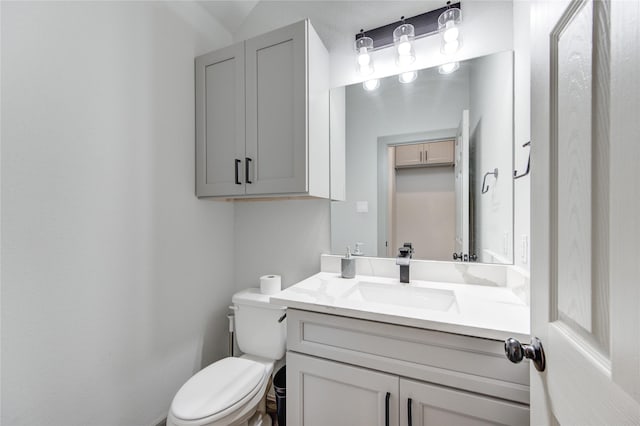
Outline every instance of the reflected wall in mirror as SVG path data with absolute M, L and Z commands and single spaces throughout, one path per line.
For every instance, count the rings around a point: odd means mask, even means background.
M 411 242 L 415 251 L 414 258 L 429 260 L 454 260 L 454 255 L 462 260 L 489 263 L 513 263 L 513 52 L 502 52 L 461 62 L 459 69 L 450 74 L 440 74 L 437 68 L 420 70 L 412 83 L 401 84 L 397 75 L 382 79 L 376 91 L 366 91 L 361 83 L 346 87 L 346 201 L 331 202 L 331 237 L 333 254 L 343 254 L 347 247 L 361 247 L 360 255 L 395 258 L 402 243 Z

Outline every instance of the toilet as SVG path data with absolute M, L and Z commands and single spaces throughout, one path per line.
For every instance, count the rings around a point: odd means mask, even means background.
M 284 307 L 269 304 L 269 295 L 262 294 L 259 289 L 252 288 L 235 294 L 232 299 L 235 316 L 235 334 L 238 347 L 244 353 L 239 357 L 227 357 L 212 364 L 195 374 L 179 389 L 172 402 L 167 419 L 167 426 L 271 426 L 271 420 L 264 412 L 264 398 L 273 373 L 275 362 L 284 356 L 286 344 L 286 321 L 281 321 L 285 311 Z

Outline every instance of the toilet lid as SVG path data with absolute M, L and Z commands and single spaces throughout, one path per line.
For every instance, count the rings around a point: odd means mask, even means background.
M 257 362 L 241 358 L 229 357 L 216 362 L 202 370 L 189 379 L 176 394 L 172 404 L 172 412 L 178 418 L 186 420 L 196 420 L 211 416 L 225 410 L 240 401 L 249 394 L 262 382 L 265 372 L 265 366 Z

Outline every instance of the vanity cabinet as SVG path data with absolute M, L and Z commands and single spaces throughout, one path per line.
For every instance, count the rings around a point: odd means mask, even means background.
M 298 310 L 289 308 L 287 316 L 287 416 L 291 423 L 302 426 L 317 425 L 385 425 L 388 414 L 389 425 L 527 425 L 529 421 L 529 369 L 527 364 L 512 364 L 504 357 L 503 342 L 397 325 Z
M 292 352 L 287 352 L 287 408 L 295 401 L 300 408 L 286 413 L 290 424 L 305 426 L 350 425 L 385 426 L 387 413 L 389 417 L 389 426 L 398 426 L 398 391 L 399 377 L 352 366 L 346 364 L 303 355 Z M 385 397 L 389 393 L 389 402 Z M 295 377 L 290 382 L 289 377 Z
M 329 198 L 331 177 L 329 127 L 329 54 L 309 21 L 305 20 L 234 45 L 196 58 L 196 196 L 243 198 L 261 196 L 308 196 Z
M 529 423 L 529 410 L 521 405 L 481 395 L 418 381 L 401 378 L 399 390 L 400 412 L 400 426 L 428 426 L 443 425 L 476 426 L 501 425 L 523 425 Z
M 449 141 L 443 141 L 420 144 L 415 144 L 399 145 L 395 147 L 395 164 L 396 168 L 433 166 L 440 165 L 450 165 L 454 163 L 454 140 Z

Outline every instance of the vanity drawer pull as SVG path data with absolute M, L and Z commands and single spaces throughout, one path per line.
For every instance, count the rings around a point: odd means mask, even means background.
M 409 397 L 407 402 L 408 416 L 408 426 L 412 426 L 412 399 L 410 398 Z
M 389 404 L 390 396 L 391 396 L 389 392 L 386 393 L 385 404 L 385 426 L 389 426 Z

